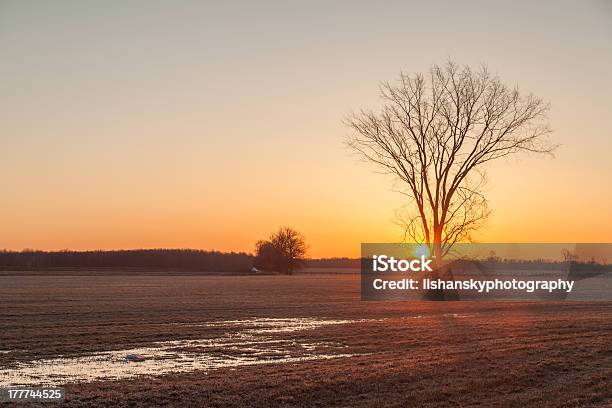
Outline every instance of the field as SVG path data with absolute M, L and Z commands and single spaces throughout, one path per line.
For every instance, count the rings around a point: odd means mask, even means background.
M 612 406 L 612 303 L 558 302 L 360 302 L 358 274 L 306 273 L 290 276 L 206 276 L 171 274 L 58 272 L 46 273 L 1 273 L 0 278 L 0 387 L 12 384 L 67 384 L 66 406 L 309 406 L 410 406 L 557 407 Z M 133 351 L 148 357 L 143 363 L 125 362 L 124 356 Z

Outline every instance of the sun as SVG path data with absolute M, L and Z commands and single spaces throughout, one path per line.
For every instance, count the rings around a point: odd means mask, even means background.
M 430 249 L 428 245 L 424 244 L 421 244 L 416 246 L 414 251 L 417 258 L 418 257 L 424 256 L 425 258 L 429 258 L 430 256 Z

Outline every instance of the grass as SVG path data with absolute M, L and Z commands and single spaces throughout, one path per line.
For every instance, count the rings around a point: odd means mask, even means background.
M 156 341 L 219 336 L 221 328 L 174 324 L 258 317 L 307 317 L 369 320 L 343 325 L 333 325 L 278 336 L 300 337 L 313 341 L 340 341 L 354 357 L 294 363 L 231 368 L 133 379 L 67 385 L 67 406 L 269 406 L 405 406 L 561 407 L 612 406 L 612 303 L 438 302 L 360 302 L 359 297 L 359 276 L 347 274 L 278 276 L 147 276 L 141 273 L 109 276 L 69 275 L 54 272 L 53 276 L 10 275 L 0 276 L 0 349 L 15 351 L 0 355 L 0 366 L 10 367 L 19 362 L 60 355 L 77 356 L 90 352 L 146 345 Z

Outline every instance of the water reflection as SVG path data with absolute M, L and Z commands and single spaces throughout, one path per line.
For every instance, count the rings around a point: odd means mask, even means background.
M 277 363 L 288 363 L 321 359 L 328 359 L 353 356 L 345 352 L 345 346 L 335 342 L 314 342 L 299 338 L 278 338 L 273 335 L 312 329 L 328 325 L 346 324 L 356 322 L 355 320 L 323 320 L 311 318 L 249 318 L 251 319 L 196 323 L 187 325 L 228 328 L 220 338 L 180 340 L 153 343 L 149 346 L 112 351 L 100 352 L 78 357 L 44 359 L 19 363 L 16 367 L 8 369 L 0 369 L 0 387 L 22 385 L 26 386 L 39 385 L 60 385 L 65 383 L 127 378 L 144 375 L 156 375 L 250 365 Z M 146 361 L 138 362 L 128 362 L 125 357 L 130 354 L 144 355 Z

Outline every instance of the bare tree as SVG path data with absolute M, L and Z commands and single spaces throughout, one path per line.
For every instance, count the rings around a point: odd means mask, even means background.
M 303 235 L 294 229 L 287 227 L 281 227 L 277 232 L 272 234 L 268 240 L 261 240 L 256 243 L 256 249 L 255 266 L 265 270 L 272 270 L 288 274 L 292 274 L 294 270 L 302 266 L 304 257 L 307 251 L 307 246 Z
M 405 231 L 405 237 L 429 245 L 432 255 L 439 259 L 446 255 L 455 242 L 469 241 L 473 231 L 481 227 L 489 214 L 487 202 L 483 189 L 486 179 L 484 165 L 490 161 L 520 152 L 552 153 L 556 146 L 549 143 L 547 136 L 550 132 L 547 122 L 548 104 L 531 94 L 523 96 L 517 88 L 509 88 L 496 76 L 491 75 L 485 67 L 476 70 L 449 62 L 443 66 L 433 65 L 428 74 L 402 75 L 396 83 L 383 83 L 380 88 L 383 106 L 379 112 L 363 110 L 348 117 L 345 122 L 353 131 L 346 143 L 366 160 L 375 164 L 379 172 L 393 175 L 399 182 L 399 191 L 410 198 L 410 203 L 399 211 L 398 216 Z

